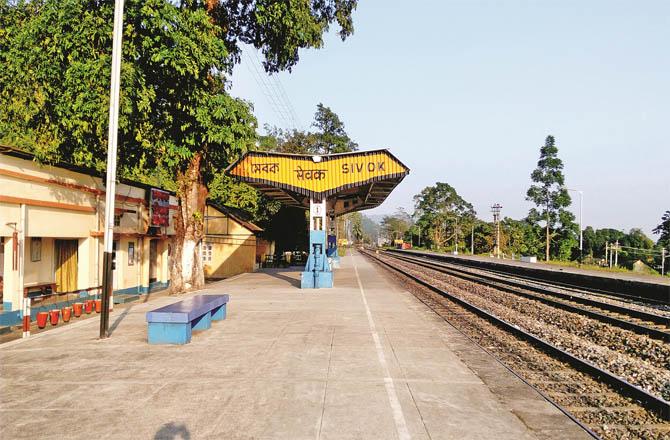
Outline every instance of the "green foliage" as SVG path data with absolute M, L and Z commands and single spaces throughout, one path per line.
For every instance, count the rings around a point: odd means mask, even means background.
M 618 243 L 620 247 L 618 260 L 620 266 L 631 268 L 634 262 L 639 260 L 652 267 L 660 265 L 660 258 L 661 246 L 655 244 L 640 228 L 633 228 L 627 233 L 616 229 L 606 228 L 595 230 L 589 226 L 584 230 L 583 235 L 584 252 L 587 261 L 596 264 L 606 264 L 605 257 L 605 253 L 606 243 L 610 247 Z
M 351 222 L 352 233 L 354 238 L 356 242 L 362 242 L 364 235 L 362 222 L 363 220 L 363 215 L 359 212 L 354 212 L 348 215 Z
M 126 2 L 125 12 L 119 124 L 119 166 L 122 175 L 153 175 L 159 167 L 174 173 L 182 170 L 196 154 L 202 154 L 205 180 L 211 179 L 216 172 L 253 142 L 256 124 L 248 103 L 231 97 L 225 91 L 225 78 L 221 72 L 230 68 L 230 59 L 221 28 L 212 23 L 202 4 L 196 1 L 185 1 L 181 7 L 163 0 L 131 0 Z M 0 116 L 0 140 L 33 152 L 40 161 L 64 161 L 103 170 L 106 158 L 113 3 L 78 0 L 44 0 L 40 2 L 19 3 L 13 7 L 15 17 L 3 33 L 1 61 L 5 68 L 0 75 L 0 104 L 6 109 Z
M 209 185 L 209 197 L 213 200 L 221 204 L 241 209 L 245 211 L 251 215 L 255 223 L 262 224 L 266 223 L 279 211 L 281 204 L 276 201 L 270 200 L 255 189 L 246 184 L 238 182 L 222 173 L 218 173 Z
M 541 237 L 542 229 L 526 220 L 516 220 L 506 217 L 501 222 L 501 249 L 504 254 L 511 257 L 513 254 L 516 258 L 523 255 L 537 255 L 542 252 L 543 244 Z
M 315 136 L 316 144 L 316 152 L 319 154 L 341 153 L 355 151 L 358 149 L 358 145 L 350 139 L 344 128 L 344 125 L 336 113 L 319 102 L 315 116 L 315 121 L 313 125 L 318 131 Z
M 463 199 L 450 184 L 438 182 L 435 186 L 427 187 L 414 197 L 415 205 L 415 211 L 414 215 L 417 224 L 420 228 L 426 244 L 434 248 L 446 246 L 449 240 L 455 238 L 458 234 L 459 246 L 463 247 L 465 235 L 469 233 L 474 222 L 476 213 L 472 205 Z
M 558 156 L 558 149 L 555 145 L 555 140 L 553 136 L 547 136 L 545 143 L 540 149 L 540 158 L 537 164 L 537 168 L 531 173 L 531 178 L 534 183 L 528 190 L 526 199 L 534 203 L 537 207 L 530 210 L 527 218 L 529 222 L 536 224 L 543 223 L 545 230 L 545 239 L 546 245 L 545 254 L 546 260 L 553 256 L 563 260 L 570 257 L 572 248 L 578 243 L 576 237 L 578 231 L 574 222 L 574 215 L 565 209 L 571 204 L 571 198 L 564 186 L 565 180 L 563 173 L 563 162 Z
M 667 249 L 670 249 L 670 209 L 664 213 L 661 219 L 661 223 L 653 229 L 652 233 L 660 235 L 660 236 L 657 242 L 658 245 Z
M 339 36 L 344 40 L 353 33 L 353 25 L 352 14 L 358 4 L 355 0 L 211 0 L 206 2 L 210 5 L 210 14 L 214 21 L 225 33 L 226 44 L 235 61 L 239 61 L 241 52 L 240 43 L 250 44 L 261 50 L 264 56 L 264 67 L 268 72 L 289 71 L 299 60 L 299 48 L 321 48 L 323 44 L 322 36 L 328 30 L 331 23 L 337 23 Z
M 389 242 L 398 239 L 404 239 L 407 233 L 412 226 L 412 218 L 401 208 L 400 208 L 392 215 L 384 216 L 381 222 L 380 228 L 382 233 Z
M 258 146 L 259 150 L 295 154 L 325 154 L 351 152 L 358 150 L 358 145 L 349 138 L 338 115 L 329 108 L 319 103 L 314 118 L 313 127 L 317 128 L 316 132 L 296 130 L 285 130 L 275 127 L 265 126 L 266 135 L 260 136 Z

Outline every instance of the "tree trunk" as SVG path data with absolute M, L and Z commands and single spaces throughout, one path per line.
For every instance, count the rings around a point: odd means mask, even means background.
M 546 225 L 546 257 L 545 261 L 549 261 L 550 257 L 550 229 L 549 224 L 550 226 L 549 219 L 549 214 L 547 214 Z M 548 206 L 547 208 L 547 213 L 548 211 Z
M 177 175 L 177 195 L 180 201 L 175 223 L 174 251 L 171 270 L 171 289 L 174 294 L 186 290 L 203 287 L 204 283 L 204 275 L 199 246 L 204 235 L 204 219 L 207 190 L 202 182 L 201 171 L 201 154 L 193 157 L 185 171 Z

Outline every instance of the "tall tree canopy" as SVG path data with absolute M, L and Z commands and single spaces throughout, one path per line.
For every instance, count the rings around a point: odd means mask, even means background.
M 556 244 L 553 254 L 562 259 L 568 258 L 576 242 L 575 233 L 574 215 L 565 209 L 572 203 L 567 190 L 564 186 L 565 180 L 563 173 L 563 162 L 558 156 L 558 149 L 555 144 L 555 138 L 549 134 L 540 150 L 540 157 L 537 164 L 537 168 L 531 173 L 531 178 L 534 183 L 528 190 L 526 199 L 534 203 L 537 207 L 531 209 L 528 216 L 528 220 L 533 223 L 544 222 L 545 236 L 545 259 L 550 260 L 551 237 L 557 237 Z
M 446 183 L 438 182 L 434 186 L 426 187 L 418 194 L 414 196 L 415 206 L 414 216 L 426 241 L 434 247 L 441 247 L 447 245 L 448 240 L 458 238 L 460 246 L 464 245 L 460 242 L 464 238 L 465 232 L 469 230 L 475 220 L 476 213 L 472 205 L 461 197 L 452 186 Z
M 259 148 L 266 151 L 272 151 L 296 154 L 321 154 L 342 153 L 356 151 L 359 146 L 349 136 L 344 129 L 344 125 L 337 114 L 329 108 L 320 103 L 318 103 L 312 126 L 318 131 L 284 130 L 276 127 L 264 126 L 267 134 L 259 137 Z
M 357 1 L 327 0 L 202 1 L 128 0 L 125 7 L 119 127 L 119 167 L 122 175 L 151 180 L 153 175 L 172 176 L 180 201 L 173 259 L 172 284 L 176 289 L 201 285 L 204 279 L 196 247 L 202 236 L 204 207 L 208 185 L 222 168 L 254 143 L 256 123 L 248 103 L 231 97 L 226 92 L 226 75 L 239 60 L 241 43 L 248 43 L 261 50 L 265 57 L 264 66 L 270 73 L 291 68 L 299 61 L 299 48 L 322 47 L 322 35 L 334 21 L 340 25 L 340 37 L 346 38 L 353 31 L 351 16 Z M 62 160 L 103 170 L 105 166 L 113 4 L 110 0 L 55 0 L 13 1 L 3 0 L 0 6 L 0 98 L 0 141 L 27 149 L 43 162 Z
M 670 248 L 670 209 L 664 213 L 661 219 L 661 223 L 653 229 L 652 233 L 660 235 L 657 244 L 661 246 L 666 248 Z

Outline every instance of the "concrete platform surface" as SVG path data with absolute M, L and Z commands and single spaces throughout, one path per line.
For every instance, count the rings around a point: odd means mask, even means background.
M 206 292 L 231 294 L 227 319 L 193 335 L 192 343 L 184 346 L 148 346 L 145 312 L 182 299 L 184 296 L 165 296 L 115 312 L 110 317 L 112 337 L 98 341 L 98 320 L 88 320 L 0 346 L 0 438 L 81 439 L 409 439 L 574 439 L 587 437 L 575 424 L 443 321 L 409 293 L 404 291 L 361 255 L 342 257 L 342 268 L 335 272 L 335 289 L 299 290 L 299 271 L 263 271 L 208 285 Z

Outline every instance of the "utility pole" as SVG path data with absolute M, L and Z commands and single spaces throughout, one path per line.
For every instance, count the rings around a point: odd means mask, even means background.
M 666 252 L 665 248 L 662 248 L 661 253 L 662 258 L 661 265 L 661 275 L 663 276 L 665 273 L 665 260 Z
M 615 247 L 615 267 L 618 267 L 618 258 L 619 244 L 618 240 L 616 240 Z
M 498 202 L 491 207 L 493 215 L 495 226 L 496 224 L 496 237 L 494 249 L 494 253 L 496 258 L 500 258 L 500 214 L 502 207 Z
M 614 245 L 610 245 L 609 252 L 609 268 L 612 268 L 613 264 L 613 257 L 614 249 Z
M 605 262 L 607 265 L 608 261 L 608 249 L 609 245 L 607 241 L 605 244 Z
M 113 244 L 116 172 L 118 140 L 118 123 L 119 107 L 120 75 L 122 55 L 123 15 L 124 0 L 115 0 L 113 32 L 112 63 L 111 73 L 110 96 L 108 142 L 107 161 L 106 168 L 104 244 L 103 263 L 102 304 L 99 338 L 108 338 L 110 304 L 113 304 L 113 285 L 112 281 L 113 271 Z

